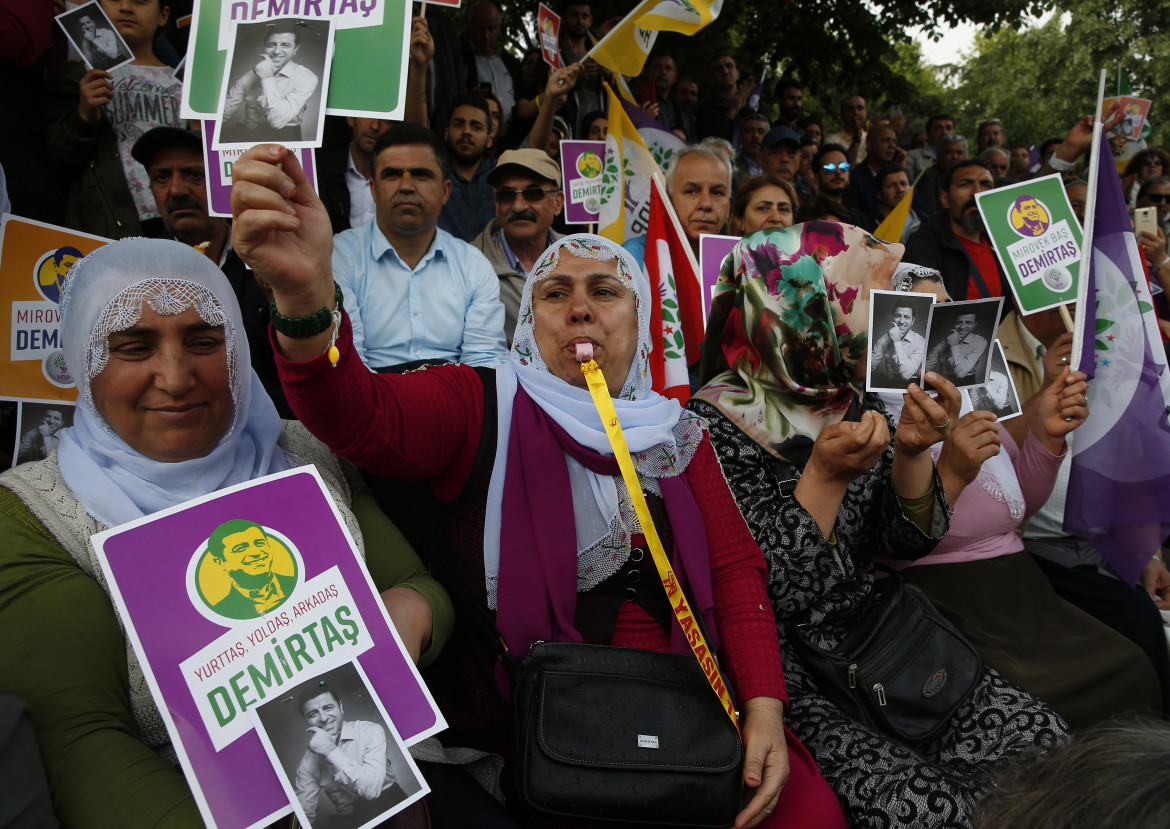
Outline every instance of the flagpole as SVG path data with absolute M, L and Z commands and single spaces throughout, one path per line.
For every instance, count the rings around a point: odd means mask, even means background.
M 1077 305 L 1080 310 L 1077 314 L 1073 328 L 1074 335 L 1069 365 L 1079 368 L 1081 364 L 1084 338 L 1084 327 L 1086 319 L 1095 318 L 1095 314 L 1088 313 L 1089 305 L 1088 288 L 1095 227 L 1095 216 L 1098 186 L 1100 173 L 1099 152 L 1100 143 L 1103 138 L 1102 109 L 1106 82 L 1107 70 L 1103 67 L 1100 72 L 1099 87 L 1093 129 L 1093 135 L 1090 153 L 1089 179 L 1085 212 L 1085 221 L 1079 270 Z

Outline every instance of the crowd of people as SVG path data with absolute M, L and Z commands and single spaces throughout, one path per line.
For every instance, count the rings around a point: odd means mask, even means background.
M 1011 124 L 871 112 L 862 94 L 848 94 L 830 118 L 805 111 L 801 80 L 786 74 L 761 98 L 731 52 L 707 43 L 707 75 L 684 77 L 671 51 L 652 52 L 640 78 L 618 79 L 587 54 L 615 21 L 595 21 L 588 0 L 559 3 L 562 69 L 502 42 L 499 8 L 490 0 L 471 3 L 464 32 L 434 3 L 411 22 L 403 121 L 330 117 L 312 185 L 294 154 L 276 144 L 255 145 L 233 164 L 232 219 L 210 213 L 202 125 L 180 118 L 179 52 L 159 33 L 173 11 L 165 0 L 98 0 L 134 58 L 109 70 L 93 59 L 62 61 L 48 1 L 1 19 L 4 69 L 45 92 L 44 123 L 4 129 L 1 209 L 116 240 L 63 271 L 61 343 L 79 390 L 75 413 L 52 407 L 12 443 L 18 462 L 0 481 L 0 755 L 0 824 L 21 826 L 198 827 L 201 817 L 89 541 L 92 534 L 228 486 L 307 463 L 316 464 L 448 726 L 419 758 L 433 827 L 586 826 L 525 811 L 511 795 L 510 707 L 483 619 L 515 655 L 538 641 L 586 642 L 660 651 L 680 649 L 669 604 L 647 561 L 648 541 L 581 373 L 576 346 L 587 345 L 603 372 L 658 532 L 693 595 L 742 711 L 744 803 L 735 827 L 1036 826 L 1076 793 L 1095 816 L 1091 776 L 1073 789 L 1078 743 L 1110 757 L 1109 773 L 1130 781 L 1166 778 L 1170 658 L 1160 610 L 1170 610 L 1170 573 L 1154 548 L 1137 584 L 1123 582 L 1092 545 L 1062 528 L 1070 462 L 1066 439 L 1089 417 L 1086 376 L 1069 366 L 1073 340 L 1058 310 L 1019 314 L 975 203 L 977 193 L 1056 173 L 1083 222 L 1091 115 L 1039 149 L 1012 143 Z M 609 82 L 643 90 L 642 109 L 685 143 L 664 174 L 670 205 L 695 256 L 704 233 L 743 237 L 722 265 L 686 407 L 651 390 L 653 286 L 645 274 L 646 236 L 615 243 L 567 226 L 559 141 L 607 136 Z M 892 578 L 916 586 L 982 658 L 970 693 L 931 738 L 913 742 L 863 720 L 824 687 L 806 648 L 836 649 L 857 636 Z M 987 341 L 961 313 L 945 359 L 913 329 L 920 304 L 893 302 L 890 331 L 869 331 L 871 290 L 929 294 L 934 302 L 1005 297 L 996 332 L 1023 412 L 1002 422 L 984 406 L 1007 393 L 1007 377 L 968 392 L 953 352 L 963 343 L 984 360 Z M 301 712 L 315 733 L 303 764 L 314 815 L 370 811 L 394 778 L 384 767 L 364 789 L 325 761 L 361 762 L 360 720 L 342 726 L 343 700 L 329 689 L 306 696 Z M 1154 293 L 1170 290 L 1170 154 L 1150 148 L 1134 155 L 1121 174 L 1132 208 L 1155 208 L 1156 227 L 1137 236 Z M 273 52 L 233 94 L 237 107 L 292 110 L 270 77 L 296 65 L 299 37 L 273 31 Z M 1149 825 L 1147 806 L 1111 787 L 1117 825 Z M 266 612 L 256 587 L 229 594 L 245 617 Z M 1136 734 L 1163 737 L 1127 765 L 1119 744 Z M 864 391 L 867 366 L 907 393 Z M 1099 723 L 1129 714 L 1150 718 L 1100 732 Z M 914 188 L 903 223 L 886 221 Z M 1160 325 L 1170 335 L 1170 311 L 1159 296 Z

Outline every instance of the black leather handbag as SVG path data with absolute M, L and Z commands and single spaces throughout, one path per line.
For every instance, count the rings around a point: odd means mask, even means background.
M 536 642 L 513 678 L 513 762 L 516 795 L 528 808 L 543 815 L 599 823 L 703 829 L 725 829 L 733 824 L 741 803 L 743 750 L 730 690 L 712 661 L 702 618 L 688 607 L 689 599 L 676 605 L 674 616 L 693 648 L 700 648 L 713 675 L 709 680 L 699 660 L 700 652 L 678 654 L 582 643 Z M 592 360 L 581 367 L 626 482 L 664 589 L 678 584 L 657 532 L 632 463 L 601 371 Z
M 539 642 L 534 645 L 514 681 L 513 757 L 516 793 L 527 808 L 542 814 L 597 823 L 614 822 L 645 826 L 725 829 L 733 824 L 741 805 L 743 751 L 739 733 L 712 690 L 693 655 L 574 643 Z
M 958 708 L 970 698 L 983 673 L 983 663 L 976 649 L 935 609 L 920 589 L 895 574 L 877 583 L 875 603 L 852 632 L 833 650 L 822 649 L 811 640 L 804 626 L 789 626 L 791 643 L 822 692 L 846 714 L 880 732 L 910 743 L 930 740 L 945 729 Z

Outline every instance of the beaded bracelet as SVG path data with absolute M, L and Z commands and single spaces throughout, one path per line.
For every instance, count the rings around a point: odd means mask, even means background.
M 326 331 L 334 321 L 334 314 L 339 315 L 343 305 L 343 293 L 335 281 L 335 309 L 324 307 L 312 314 L 304 317 L 291 318 L 283 315 L 279 312 L 274 301 L 270 304 L 270 318 L 275 329 L 280 333 L 292 338 L 301 339 L 311 337 Z

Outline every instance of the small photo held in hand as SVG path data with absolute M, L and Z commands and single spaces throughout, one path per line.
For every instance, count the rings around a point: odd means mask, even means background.
M 927 323 L 935 297 L 931 294 L 873 290 L 871 295 L 869 328 L 871 340 L 865 390 L 904 392 L 911 383 L 921 384 L 926 351 L 926 339 Z
M 262 21 L 234 24 L 220 99 L 213 149 L 247 149 L 259 143 L 277 143 L 289 148 L 321 147 L 325 112 L 324 96 L 328 86 L 333 47 L 333 20 L 275 17 Z
M 987 384 L 992 346 L 1002 309 L 1003 297 L 936 304 L 931 306 L 927 329 L 925 371 L 938 373 L 959 388 Z M 923 388 L 935 390 L 927 381 Z
M 97 0 L 92 1 L 62 13 L 55 18 L 74 48 L 78 51 L 87 69 L 99 69 L 108 71 L 133 60 L 134 55 Z
M 304 829 L 365 829 L 376 826 L 425 796 L 430 791 L 359 663 L 350 662 L 315 676 L 249 710 L 259 736 Z
M 58 401 L 43 402 L 24 400 L 19 403 L 16 430 L 17 439 L 16 450 L 13 454 L 14 465 L 32 461 L 43 460 L 54 450 L 58 448 L 61 431 L 72 426 L 75 407 L 74 402 Z
M 992 412 L 1001 421 L 1015 417 L 1023 412 L 1012 376 L 1006 362 L 1000 341 L 996 339 L 994 343 L 988 380 L 985 385 L 972 387 L 968 391 L 974 409 L 980 409 Z

